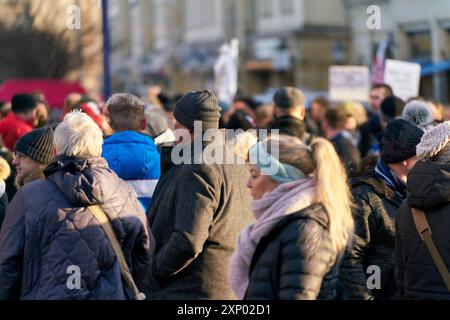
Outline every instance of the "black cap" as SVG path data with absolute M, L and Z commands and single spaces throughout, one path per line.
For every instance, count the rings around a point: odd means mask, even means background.
M 305 106 L 306 98 L 302 91 L 298 89 L 291 87 L 285 87 L 280 89 L 275 92 L 273 100 L 275 105 L 276 106 L 283 109 L 290 109 L 299 106 Z
M 203 131 L 210 129 L 218 129 L 221 109 L 218 103 L 217 96 L 206 90 L 204 91 L 197 91 L 189 92 L 178 101 L 175 106 L 174 113 L 175 119 L 185 127 L 189 129 L 194 129 L 194 121 L 202 121 L 202 127 Z
M 382 149 L 381 156 L 384 162 L 388 164 L 391 163 L 398 163 L 406 160 L 416 155 L 416 146 L 419 144 L 424 133 L 420 128 L 402 119 L 398 119 L 390 122 L 385 130 L 382 140 Z
M 50 163 L 53 157 L 53 131 L 49 126 L 36 129 L 31 131 L 19 139 L 16 144 L 14 150 L 23 154 L 42 164 L 46 164 Z
M 36 108 L 37 104 L 35 100 L 32 95 L 26 94 L 18 94 L 12 97 L 11 104 L 12 104 L 11 108 L 14 113 L 24 113 L 32 110 Z

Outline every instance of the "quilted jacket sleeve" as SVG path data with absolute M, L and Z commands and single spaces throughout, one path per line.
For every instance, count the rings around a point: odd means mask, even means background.
M 372 210 L 367 199 L 363 196 L 354 196 L 355 206 L 353 213 L 355 225 L 355 231 L 353 241 L 353 245 L 351 251 L 345 253 L 340 269 L 340 280 L 350 298 L 360 300 L 369 300 L 373 299 L 372 293 L 367 287 L 367 279 L 363 264 L 364 259 L 370 243 L 371 235 L 374 231 L 375 222 L 370 220 L 373 219 Z
M 161 250 L 157 255 L 153 267 L 153 272 L 159 282 L 164 282 L 168 277 L 177 273 L 187 266 L 202 252 L 204 243 L 209 238 L 209 230 L 212 224 L 215 212 L 218 206 L 218 201 L 215 194 L 220 187 L 213 181 L 212 174 L 204 167 L 198 168 L 188 173 L 179 180 L 179 193 L 176 199 L 176 214 L 175 229 L 166 245 Z
M 154 246 L 154 241 L 149 227 L 147 221 L 144 221 L 141 225 L 137 238 L 134 245 L 132 253 L 133 264 L 132 274 L 138 288 L 144 291 L 148 290 L 149 286 L 148 280 L 149 282 L 148 274 L 151 264 L 151 254 L 152 250 L 151 247 Z
M 336 255 L 332 249 L 328 241 L 324 241 L 324 228 L 316 222 L 308 219 L 303 219 L 288 228 L 286 234 L 282 237 L 281 250 L 281 260 L 279 290 L 279 298 L 283 300 L 313 300 L 317 299 L 321 289 L 323 279 L 336 259 Z
M 25 213 L 22 193 L 19 191 L 7 209 L 6 216 L 0 234 L 0 300 L 11 300 L 20 298 L 23 259 L 25 236 Z

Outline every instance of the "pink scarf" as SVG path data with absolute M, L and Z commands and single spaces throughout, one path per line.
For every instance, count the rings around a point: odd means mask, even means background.
M 254 224 L 248 225 L 241 233 L 238 239 L 236 248 L 231 258 L 229 269 L 229 282 L 238 299 L 243 299 L 247 289 L 249 281 L 249 270 L 253 255 L 260 240 L 272 230 L 276 224 L 286 216 L 306 208 L 315 203 L 316 195 L 316 183 L 314 178 L 308 178 L 288 183 L 282 184 L 271 192 L 264 195 L 261 199 L 252 201 L 252 209 L 257 220 Z

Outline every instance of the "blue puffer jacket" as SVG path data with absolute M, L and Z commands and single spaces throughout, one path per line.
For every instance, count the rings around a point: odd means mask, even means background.
M 145 212 L 150 204 L 153 193 L 160 177 L 160 155 L 154 142 L 150 136 L 132 131 L 125 131 L 116 133 L 104 140 L 102 156 L 107 160 L 109 166 L 117 175 L 128 183 L 134 190 Z

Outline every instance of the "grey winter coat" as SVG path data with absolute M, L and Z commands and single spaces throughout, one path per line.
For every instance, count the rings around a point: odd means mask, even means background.
M 192 164 L 173 165 L 170 159 L 172 148 L 163 148 L 161 153 L 162 167 L 162 176 L 156 188 L 148 214 L 151 228 L 155 238 L 156 247 L 151 273 L 155 292 L 152 298 L 157 299 L 205 299 L 222 300 L 235 298 L 228 283 L 228 264 L 235 247 L 238 235 L 243 228 L 254 221 L 250 206 L 251 199 L 246 184 L 249 174 L 246 165 Z
M 332 300 L 336 299 L 336 291 L 338 279 L 339 263 L 343 253 L 332 248 L 328 230 L 329 226 L 329 218 L 322 204 L 315 204 L 299 212 L 289 215 L 277 224 L 267 236 L 263 237 L 257 247 L 252 260 L 249 285 L 246 294 L 246 299 L 253 300 Z
M 349 298 L 354 299 L 380 299 L 384 300 L 398 298 L 398 292 L 395 282 L 395 220 L 398 209 L 403 200 L 391 189 L 385 183 L 373 170 L 365 175 L 352 181 L 352 192 L 355 203 L 353 214 L 355 222 L 355 232 L 352 251 L 344 255 L 340 270 L 340 280 Z M 368 278 L 375 273 L 378 267 L 381 272 L 380 287 L 376 287 L 377 282 L 371 279 L 370 284 L 376 286 L 371 289 L 368 288 L 367 283 Z
M 126 299 L 118 263 L 111 246 L 102 228 L 87 208 L 90 205 L 100 205 L 109 218 L 134 278 L 139 288 L 145 290 L 145 281 L 150 265 L 150 236 L 145 215 L 130 187 L 108 168 L 105 160 L 100 158 L 85 160 L 73 158 L 59 158 L 45 169 L 46 179 L 30 183 L 20 189 L 9 206 L 0 235 L 0 299 L 49 300 L 84 299 L 120 300 Z M 77 288 L 75 278 L 68 278 L 77 272 L 73 270 L 79 270 L 81 287 Z
M 397 258 L 396 279 L 403 299 L 427 299 L 450 300 L 450 294 L 425 244 L 421 239 L 412 218 L 411 207 L 424 210 L 432 232 L 433 240 L 448 269 L 450 268 L 450 163 L 442 164 L 431 162 L 419 162 L 413 169 L 408 177 L 408 198 L 399 211 L 397 218 L 396 231 L 396 250 Z

